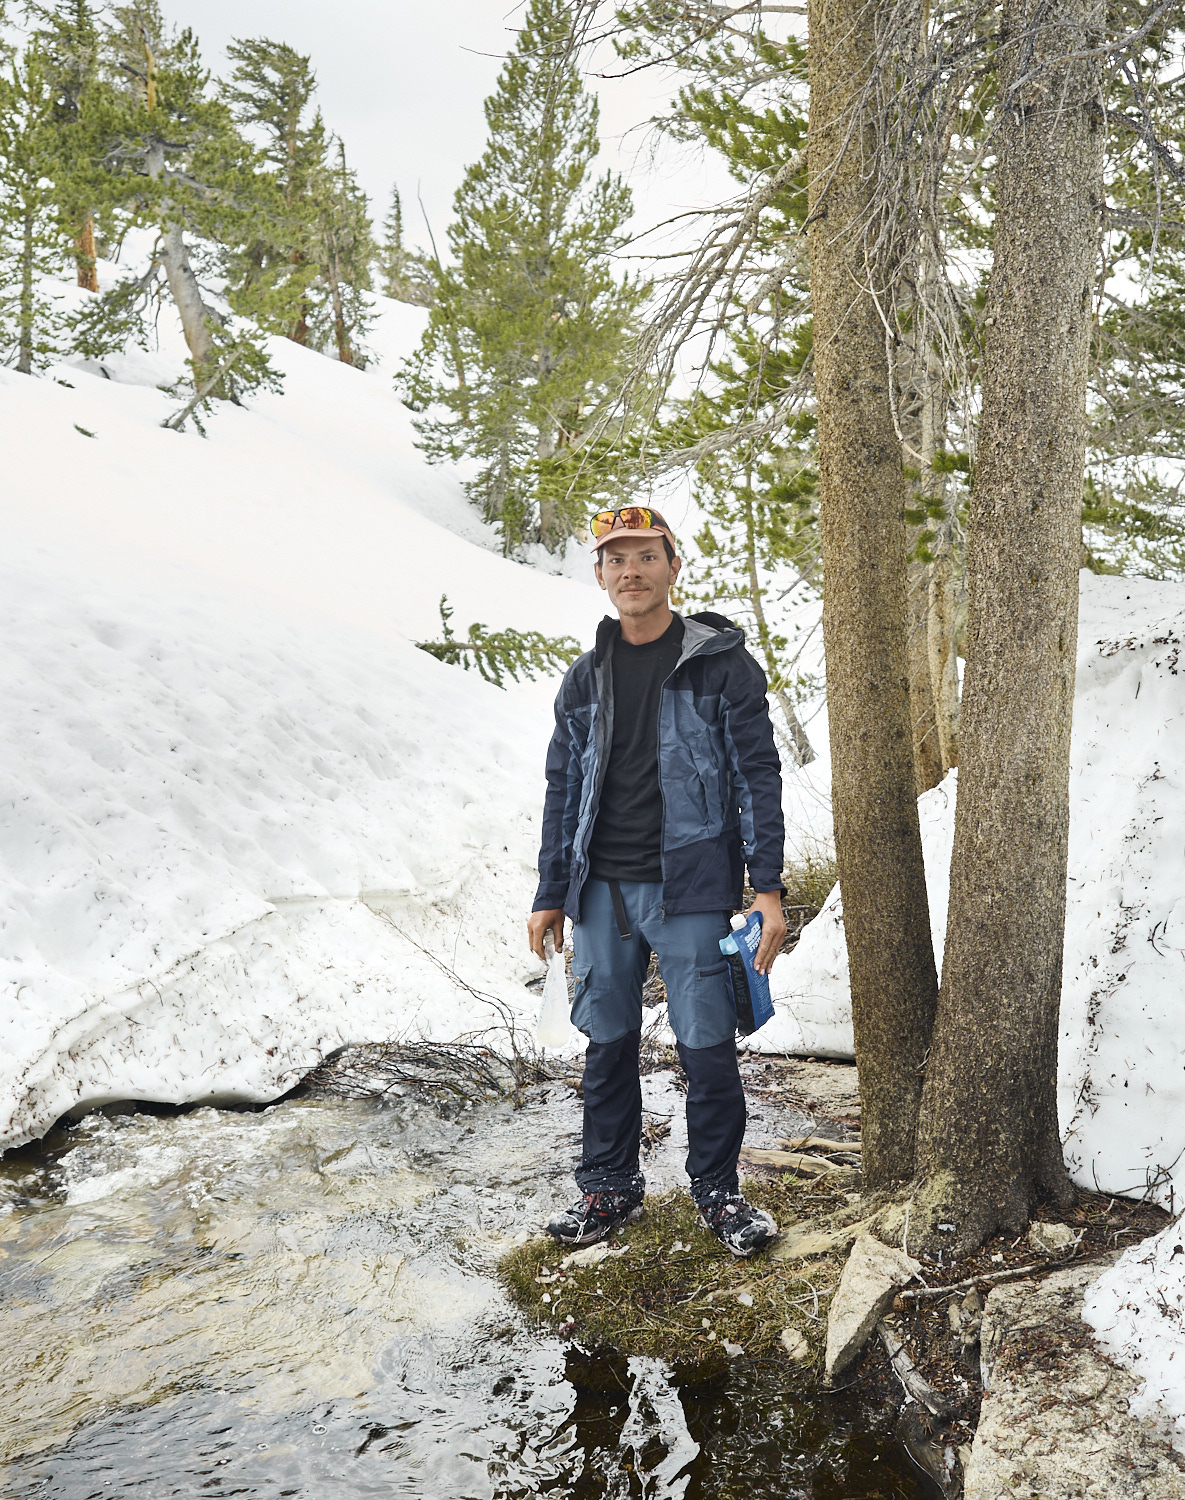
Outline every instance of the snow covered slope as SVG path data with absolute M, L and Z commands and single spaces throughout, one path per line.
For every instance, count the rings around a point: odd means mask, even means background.
M 596 588 L 512 564 L 496 554 L 452 474 L 425 467 L 387 371 L 358 372 L 287 343 L 274 344 L 287 392 L 214 415 L 207 440 L 158 426 L 180 404 L 154 387 L 179 373 L 179 348 L 109 362 L 111 372 L 62 366 L 39 380 L 0 370 L 0 505 L 5 541 L 0 567 L 0 676 L 0 1146 L 30 1138 L 75 1104 L 115 1098 L 275 1097 L 323 1053 L 349 1040 L 403 1034 L 454 1035 L 497 1018 L 440 971 L 438 961 L 520 1011 L 534 1006 L 521 981 L 536 970 L 524 947 L 553 682 L 502 691 L 414 649 L 413 640 L 439 635 L 438 597 L 447 590 L 462 634 L 473 620 L 588 638 L 603 609 Z M 407 348 L 422 313 L 388 305 L 380 336 Z
M 1175 1177 L 1177 1203 L 1185 1196 L 1185 633 L 1185 586 L 1083 574 L 1071 780 L 1071 832 L 1059 1075 L 1060 1108 L 1068 1160 L 1077 1183 L 1125 1195 L 1150 1188 L 1168 1206 Z M 838 890 L 792 954 L 773 971 L 779 1014 L 759 1036 L 763 1047 L 852 1056 L 848 971 Z M 955 774 L 919 802 L 933 928 L 939 960 L 945 934 L 948 869 L 953 842 Z

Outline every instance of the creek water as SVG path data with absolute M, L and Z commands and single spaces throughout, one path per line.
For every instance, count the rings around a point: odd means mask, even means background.
M 521 1110 L 504 1103 L 468 1106 L 449 1117 L 420 1101 L 288 1100 L 258 1112 L 203 1108 L 180 1114 L 99 1111 L 0 1161 L 0 1490 L 9 1497 L 266 1497 L 514 1500 L 531 1495 L 649 1500 L 771 1500 L 775 1498 L 918 1500 L 932 1492 L 891 1435 L 894 1411 L 811 1390 L 783 1364 L 742 1361 L 697 1385 L 654 1361 L 578 1351 L 559 1338 L 527 1330 L 495 1280 L 495 1262 L 513 1238 L 567 1198 L 580 1121 L 570 1089 L 538 1090 Z

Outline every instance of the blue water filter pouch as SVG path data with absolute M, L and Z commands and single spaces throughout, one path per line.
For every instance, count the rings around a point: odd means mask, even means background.
M 747 918 L 726 937 L 720 940 L 719 946 L 727 961 L 737 1019 L 737 1028 L 741 1035 L 751 1035 L 773 1017 L 775 1011 L 770 995 L 768 975 L 758 973 L 752 965 L 761 940 L 763 919 L 758 911 L 750 911 Z

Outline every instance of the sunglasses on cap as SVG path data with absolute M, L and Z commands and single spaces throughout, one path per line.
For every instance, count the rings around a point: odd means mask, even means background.
M 627 508 L 600 510 L 590 518 L 589 528 L 594 539 L 599 539 L 618 527 L 625 530 L 652 530 L 659 529 L 670 532 L 670 526 L 658 512 L 647 507 L 632 506 Z

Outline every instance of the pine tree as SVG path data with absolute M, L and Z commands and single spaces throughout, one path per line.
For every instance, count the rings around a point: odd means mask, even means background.
M 1142 78 L 1142 99 L 1132 99 L 1130 87 L 1114 90 L 1106 108 L 1117 129 L 1107 166 L 1107 203 L 1092 365 L 1092 418 L 1088 439 L 1088 475 L 1083 509 L 1085 564 L 1098 571 L 1117 571 L 1158 577 L 1185 576 L 1185 505 L 1181 499 L 1185 469 L 1185 433 L 1180 422 L 1185 380 L 1185 177 L 1168 169 L 1131 125 L 1131 116 L 1144 107 L 1164 140 L 1176 136 L 1185 106 L 1185 82 L 1180 73 L 1181 31 L 1157 28 L 1145 41 L 1138 77 Z
M 51 177 L 55 145 L 55 99 L 50 64 L 39 42 L 33 38 L 20 56 L 12 56 L 0 80 L 0 355 L 26 375 L 47 364 L 58 350 L 62 319 L 51 294 L 44 289 L 43 278 L 61 271 L 60 245 Z
M 431 461 L 470 459 L 480 467 L 469 494 L 498 523 L 508 551 L 537 536 L 551 551 L 561 547 L 606 479 L 600 464 L 570 460 L 619 372 L 631 324 L 647 289 L 634 278 L 615 279 L 611 262 L 632 209 L 629 190 L 613 173 L 591 181 L 590 170 L 598 149 L 598 110 L 568 53 L 572 9 L 561 0 L 531 0 L 521 34 L 485 107 L 490 141 L 481 159 L 469 168 L 454 201 L 455 219 L 448 233 L 454 264 L 435 267 L 436 297 L 420 349 L 401 374 L 405 399 L 421 416 L 417 426 Z
M 687 597 L 746 617 L 764 662 L 770 689 L 781 709 L 790 753 L 800 765 L 816 759 L 794 705 L 806 693 L 820 691 L 821 684 L 795 670 L 797 658 L 789 638 L 776 630 L 770 619 L 774 597 L 800 581 L 820 586 L 816 474 L 813 449 L 814 423 L 805 413 L 775 437 L 723 448 L 700 459 L 694 470 L 693 490 L 707 521 L 694 539 L 699 556 L 689 561 L 680 586 Z M 730 357 L 713 364 L 714 391 L 698 391 L 666 431 L 667 440 L 680 445 L 721 432 L 772 411 L 780 394 L 799 374 L 810 349 L 809 328 L 801 328 L 785 348 L 767 348 L 751 329 L 732 334 Z
M 264 39 L 240 39 L 229 44 L 228 55 L 236 65 L 222 93 L 239 125 L 262 133 L 266 180 L 256 185 L 270 189 L 265 213 L 260 213 L 256 230 L 234 256 L 229 269 L 229 297 L 235 309 L 268 330 L 303 345 L 308 343 L 313 281 L 318 271 L 309 252 L 317 215 L 313 186 L 324 169 L 327 145 L 321 114 L 312 107 L 316 81 L 308 58 L 285 44 Z
M 155 0 L 138 0 L 113 10 L 113 22 L 104 38 L 104 59 L 112 87 L 110 103 L 100 125 L 105 141 L 104 163 L 112 213 L 124 222 L 154 225 L 159 233 L 151 263 L 141 276 L 128 278 L 79 316 L 76 339 L 81 352 L 97 356 L 132 339 L 144 344 L 150 335 L 152 308 L 167 291 L 178 313 L 190 355 L 194 386 L 214 398 L 237 399 L 242 392 L 277 383 L 256 330 L 233 326 L 202 285 L 223 277 L 229 250 L 250 239 L 261 209 L 256 154 L 236 130 L 228 105 L 214 96 L 192 31 L 172 32 L 166 27 Z
M 312 343 L 323 351 L 333 347 L 340 362 L 361 367 L 366 362 L 363 341 L 374 312 L 366 295 L 371 289 L 371 267 L 375 250 L 366 196 L 358 186 L 355 173 L 347 164 L 343 143 L 334 140 L 329 159 L 316 175 L 312 191 L 314 214 L 311 245 L 320 299 L 313 305 Z
M 383 227 L 383 240 L 378 251 L 378 266 L 382 279 L 382 292 L 387 298 L 430 308 L 434 301 L 431 265 L 429 259 L 405 246 L 401 197 L 397 186 L 392 186 L 391 205 Z
M 236 67 L 223 93 L 239 125 L 263 132 L 267 171 L 257 185 L 265 189 L 256 233 L 235 257 L 230 269 L 229 299 L 235 310 L 297 343 L 335 353 L 344 364 L 364 363 L 363 342 L 371 311 L 365 295 L 371 288 L 371 265 L 375 253 L 366 199 L 345 157 L 344 144 L 327 133 L 320 111 L 314 107 L 315 81 L 309 59 L 285 44 L 258 39 L 235 41 L 227 50 Z
M 97 129 L 103 91 L 99 76 L 101 33 L 96 10 L 85 0 L 55 0 L 42 4 L 29 4 L 29 14 L 37 22 L 33 35 L 40 47 L 54 98 L 54 129 L 52 177 L 58 213 L 65 239 L 72 246 L 78 286 L 97 293 L 95 207 L 102 194 L 101 170 L 97 164 L 102 145 Z

